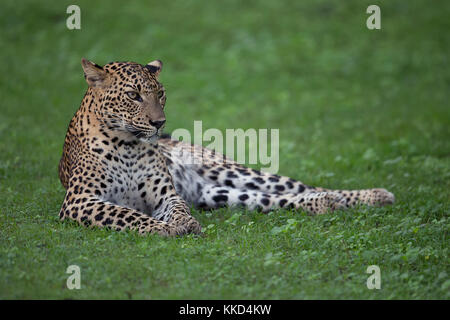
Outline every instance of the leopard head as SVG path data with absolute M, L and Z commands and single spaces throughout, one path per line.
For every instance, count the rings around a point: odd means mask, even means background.
M 114 130 L 126 131 L 142 141 L 154 143 L 162 132 L 166 120 L 164 110 L 166 99 L 164 87 L 157 79 L 162 69 L 162 63 L 159 59 L 144 65 L 132 62 L 115 62 L 109 63 L 102 67 L 83 58 L 82 63 L 85 78 L 89 86 L 88 90 L 93 94 L 95 100 L 94 111 L 101 123 Z

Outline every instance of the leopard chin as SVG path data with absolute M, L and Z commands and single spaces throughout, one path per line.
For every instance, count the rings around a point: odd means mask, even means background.
M 139 140 L 142 142 L 150 144 L 156 144 L 159 138 L 159 135 L 157 134 L 155 134 L 149 137 L 141 138 Z
M 128 133 L 129 132 L 139 140 L 139 141 L 150 144 L 155 144 L 156 142 L 159 138 L 159 133 L 158 131 L 152 134 L 149 133 L 142 130 L 139 130 L 133 127 L 134 128 L 127 128 Z

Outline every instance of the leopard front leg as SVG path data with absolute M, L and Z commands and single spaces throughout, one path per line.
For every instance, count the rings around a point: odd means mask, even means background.
M 177 194 L 172 182 L 172 177 L 165 167 L 161 172 L 155 176 L 149 178 L 143 183 L 138 186 L 138 189 L 142 188 L 146 191 L 140 194 L 145 196 L 145 203 L 152 204 L 153 209 L 151 214 L 155 219 L 173 224 L 181 228 L 185 229 L 187 233 L 193 233 L 197 234 L 201 233 L 201 226 L 191 214 L 188 206 L 183 198 Z
M 100 192 L 96 187 L 84 184 L 80 184 L 76 177 L 70 181 L 59 215 L 61 220 L 68 219 L 74 220 L 81 224 L 86 226 L 109 227 L 117 231 L 128 229 L 137 231 L 141 234 L 156 233 L 165 236 L 172 236 L 185 234 L 186 230 L 172 223 L 158 220 L 144 213 L 103 200 L 97 196 L 95 191 Z
M 186 233 L 190 233 L 201 234 L 201 226 L 196 219 L 192 216 L 188 207 L 185 202 L 181 197 L 176 194 L 173 194 L 163 201 L 160 204 L 152 215 L 155 218 L 162 221 L 166 221 L 179 227 L 186 229 Z

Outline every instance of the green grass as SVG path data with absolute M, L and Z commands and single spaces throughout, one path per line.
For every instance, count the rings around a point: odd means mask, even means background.
M 165 2 L 81 1 L 82 30 L 68 31 L 65 26 L 66 8 L 73 1 L 2 1 L 0 5 L 0 111 L 0 299 L 74 298 L 203 299 L 450 299 L 449 234 L 450 138 L 449 1 L 429 5 L 428 1 L 381 1 L 382 30 L 369 31 L 365 25 L 367 7 L 372 1 L 255 1 L 197 2 L 184 0 Z M 267 215 L 226 208 L 209 213 L 192 211 L 205 229 L 205 237 L 165 238 L 82 228 L 74 223 L 61 223 L 57 216 L 65 193 L 56 174 L 67 124 L 78 107 L 86 87 L 80 64 L 81 56 L 102 64 L 119 59 L 145 63 L 157 58 L 165 61 L 161 78 L 167 90 L 167 132 L 180 128 L 192 129 L 194 120 L 203 120 L 203 128 L 280 128 L 280 172 L 309 184 L 333 188 L 385 187 L 396 195 L 397 204 L 384 208 L 359 208 L 313 218 L 302 212 L 276 211 Z M 80 265 L 82 290 L 67 290 L 65 269 L 72 264 Z M 381 268 L 382 290 L 367 290 L 367 266 L 376 264 Z

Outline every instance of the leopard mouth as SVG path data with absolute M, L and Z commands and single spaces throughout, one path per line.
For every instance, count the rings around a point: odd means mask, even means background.
M 143 142 L 152 143 L 156 141 L 159 137 L 159 133 L 157 130 L 155 133 L 151 134 L 147 131 L 136 128 L 128 128 L 128 131 L 135 137 Z

